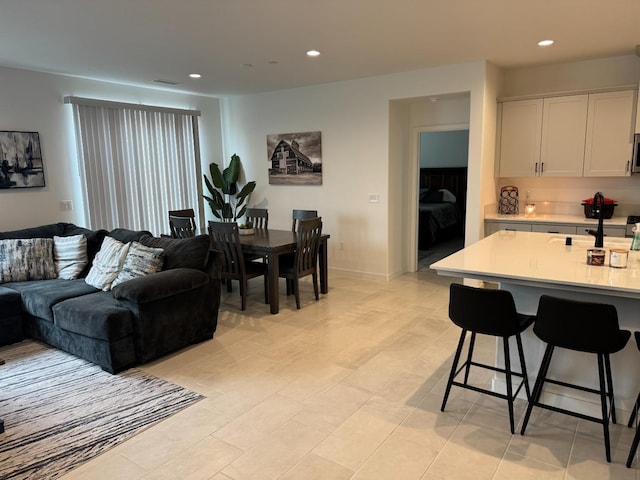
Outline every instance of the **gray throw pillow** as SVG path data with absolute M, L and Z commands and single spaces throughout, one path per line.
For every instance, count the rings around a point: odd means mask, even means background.
M 53 238 L 31 238 L 29 239 L 12 239 L 0 240 L 0 283 L 50 279 L 57 277 L 53 252 Z
M 112 288 L 121 283 L 140 277 L 156 273 L 162 269 L 163 261 L 163 249 L 148 247 L 138 242 L 133 241 L 130 246 L 121 271 L 111 285 Z

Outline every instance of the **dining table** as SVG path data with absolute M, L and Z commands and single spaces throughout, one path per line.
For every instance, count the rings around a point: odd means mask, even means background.
M 268 267 L 268 294 L 271 314 L 277 314 L 279 310 L 279 256 L 283 254 L 290 254 L 295 253 L 297 242 L 297 233 L 291 230 L 263 229 L 254 229 L 254 233 L 249 235 L 240 235 L 240 242 L 244 255 L 257 255 L 265 258 Z M 318 255 L 320 284 L 320 291 L 324 294 L 328 293 L 328 266 L 327 243 L 331 235 L 324 233 L 321 236 Z

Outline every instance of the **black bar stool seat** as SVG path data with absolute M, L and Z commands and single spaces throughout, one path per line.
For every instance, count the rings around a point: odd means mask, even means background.
M 539 371 L 523 422 L 520 434 L 524 435 L 533 407 L 535 406 L 602 424 L 604 436 L 606 459 L 611 462 L 609 428 L 609 418 L 616 424 L 615 402 L 610 361 L 610 355 L 624 349 L 631 335 L 630 331 L 619 329 L 617 312 L 614 305 L 565 299 L 544 295 L 540 297 L 534 331 L 537 337 L 547 344 Z M 599 388 L 595 389 L 562 381 L 547 378 L 549 368 L 555 347 L 563 348 L 597 355 L 599 382 Z M 601 406 L 601 417 L 596 417 L 542 403 L 540 398 L 545 382 L 599 395 Z
M 448 380 L 440 411 L 444 411 L 452 385 L 507 400 L 511 433 L 514 433 L 514 425 L 513 402 L 523 386 L 528 400 L 530 394 L 522 343 L 520 334 L 534 322 L 536 317 L 517 313 L 512 295 L 509 291 L 478 288 L 457 284 L 450 284 L 449 318 L 462 330 Z M 502 338 L 505 365 L 504 369 L 476 362 L 472 358 L 477 333 Z M 482 368 L 506 374 L 506 395 L 472 385 L 468 383 L 471 366 Z M 518 353 L 522 372 L 512 372 L 510 359 L 509 340 L 512 335 L 516 337 Z M 471 333 L 466 362 L 458 367 L 467 332 Z M 522 380 L 514 393 L 512 376 L 520 377 Z M 464 368 L 464 382 L 454 380 Z

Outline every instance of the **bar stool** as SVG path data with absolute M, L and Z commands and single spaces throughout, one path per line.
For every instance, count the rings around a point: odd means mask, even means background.
M 448 380 L 441 408 L 444 412 L 450 391 L 453 385 L 507 400 L 511 433 L 514 434 L 514 425 L 513 402 L 524 384 L 527 400 L 530 394 L 521 338 L 520 334 L 534 322 L 536 317 L 517 313 L 512 295 L 509 291 L 478 288 L 456 284 L 450 284 L 449 318 L 462 330 Z M 502 338 L 505 365 L 505 369 L 475 362 L 472 357 L 477 333 Z M 470 366 L 478 367 L 502 373 L 506 376 L 506 395 L 468 384 Z M 517 346 L 521 368 L 520 374 L 511 370 L 509 339 L 512 335 L 516 337 Z M 466 361 L 458 368 L 460 358 L 467 332 L 471 333 L 467 357 Z M 522 380 L 514 393 L 512 376 L 519 376 Z M 464 369 L 464 382 L 459 382 L 454 379 Z
M 547 343 L 540 368 L 521 428 L 521 434 L 524 435 L 533 407 L 535 406 L 602 424 L 603 428 L 607 463 L 611 461 L 609 429 L 609 414 L 612 422 L 616 424 L 614 393 L 610 362 L 610 355 L 623 349 L 629 340 L 631 332 L 619 328 L 617 313 L 615 306 L 607 304 L 564 299 L 543 295 L 539 301 L 536 321 L 534 325 L 534 332 L 543 342 Z M 563 348 L 586 353 L 597 354 L 599 381 L 599 389 L 595 389 L 547 378 L 550 364 L 555 347 Z M 600 395 L 602 417 L 599 418 L 541 403 L 540 398 L 545 382 Z
M 640 429 L 637 429 L 634 437 L 627 461 L 626 465 L 629 469 L 630 467 L 640 442 Z M 633 407 L 630 419 L 627 426 L 631 428 L 638 413 L 638 409 L 640 408 L 640 392 Z M 634 335 L 637 347 L 640 351 L 640 332 L 636 331 Z

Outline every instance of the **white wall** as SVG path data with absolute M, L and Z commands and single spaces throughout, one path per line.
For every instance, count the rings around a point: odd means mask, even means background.
M 84 225 L 84 215 L 81 202 L 81 188 L 78 173 L 71 106 L 63 104 L 63 97 L 68 95 L 134 103 L 200 110 L 202 114 L 199 121 L 202 162 L 206 169 L 211 161 L 222 162 L 222 150 L 219 101 L 215 98 L 181 94 L 153 89 L 147 89 L 70 77 L 0 67 L 0 130 L 36 131 L 40 133 L 46 186 L 42 188 L 0 190 L 0 231 L 16 229 L 63 221 Z M 61 211 L 59 202 L 68 199 L 72 200 L 75 208 L 71 211 Z
M 390 111 L 389 101 L 453 93 L 470 92 L 470 159 L 481 167 L 486 66 L 482 62 L 450 66 L 291 90 L 223 99 L 223 124 L 225 139 L 225 158 L 235 152 L 242 158 L 247 178 L 258 183 L 251 203 L 264 203 L 270 210 L 270 227 L 290 228 L 291 208 L 311 208 L 319 210 L 323 218 L 324 230 L 332 235 L 329 243 L 331 268 L 366 276 L 386 278 L 402 273 L 408 245 L 403 239 L 408 201 L 415 200 L 407 195 L 407 186 L 403 181 L 404 169 L 408 168 L 406 149 L 398 145 L 398 138 L 404 136 L 407 142 L 410 136 L 390 123 L 390 116 L 397 122 L 402 115 Z M 323 185 L 317 187 L 269 186 L 267 178 L 266 134 L 272 133 L 299 132 L 317 130 L 322 131 L 323 167 Z M 482 186 L 478 185 L 472 190 L 469 202 L 480 203 Z M 468 220 L 476 234 L 483 217 L 481 215 Z M 368 193 L 380 193 L 381 203 L 368 203 Z M 495 133 L 495 121 L 490 128 Z M 495 96 L 492 101 L 495 110 Z

